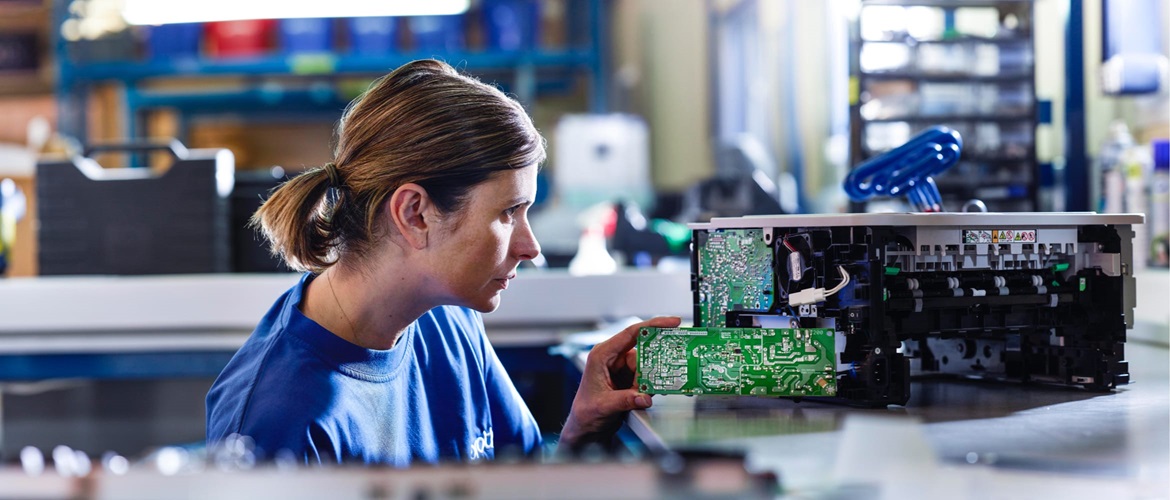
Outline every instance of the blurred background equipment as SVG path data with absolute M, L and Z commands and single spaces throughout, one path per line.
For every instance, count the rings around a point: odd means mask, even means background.
M 600 202 L 626 201 L 645 208 L 651 207 L 654 194 L 651 182 L 648 131 L 646 124 L 639 118 L 631 115 L 612 114 L 608 115 L 568 115 L 561 118 L 555 130 L 554 191 L 560 202 L 571 208 L 581 210 Z
M 964 140 L 964 153 L 952 173 L 937 184 L 945 211 L 955 211 L 966 199 L 981 198 L 991 211 L 1036 211 L 1040 170 L 1037 159 L 1037 132 L 1041 117 L 1037 100 L 1036 50 L 1035 2 L 987 2 L 980 0 L 961 0 L 923 3 L 862 0 L 849 36 L 855 50 L 849 52 L 850 88 L 851 168 L 858 168 L 868 160 L 905 143 L 929 126 L 940 124 L 958 132 Z M 878 206 L 854 201 L 851 211 L 904 211 L 905 204 Z
M 741 134 L 730 140 L 720 144 L 717 150 L 716 172 L 712 178 L 702 181 L 688 191 L 684 203 L 682 218 L 686 220 L 707 220 L 713 217 L 793 213 L 797 210 L 796 183 L 788 172 L 778 174 L 788 189 L 782 194 L 770 172 L 776 172 L 776 165 L 763 145 L 753 135 Z
M 621 252 L 628 264 L 638 267 L 648 267 L 657 263 L 664 257 L 673 256 L 684 258 L 689 254 L 690 230 L 683 224 L 664 219 L 648 219 L 636 205 L 618 202 L 614 207 L 615 217 L 612 244 L 615 251 Z
M 284 169 L 280 167 L 235 172 L 234 186 L 230 196 L 230 216 L 231 268 L 232 272 L 291 272 L 282 259 L 271 254 L 268 242 L 261 233 L 250 225 L 251 218 L 271 192 L 287 179 Z
M 1154 169 L 1150 187 L 1151 193 L 1147 224 L 1151 247 L 1150 252 L 1150 265 L 1163 268 L 1170 267 L 1170 140 L 1162 139 L 1154 141 Z
M 1165 44 L 1165 34 L 1159 32 L 1169 12 L 1164 11 L 1166 3 L 1155 0 L 1102 0 L 1103 18 L 1102 27 L 1103 47 L 1101 72 L 1102 90 L 1110 95 L 1131 95 L 1154 94 L 1165 91 L 1170 80 L 1170 61 L 1161 46 Z
M 638 207 L 651 207 L 655 196 L 650 173 L 649 132 L 645 123 L 637 116 L 618 114 L 568 114 L 558 120 L 551 142 L 553 146 L 550 171 L 552 197 L 531 216 L 534 232 L 540 239 L 543 254 L 550 266 L 563 267 L 583 249 L 588 248 L 584 262 L 597 262 L 601 269 L 610 269 L 607 258 L 597 251 L 596 242 L 600 237 L 603 251 L 608 239 L 614 235 L 615 221 L 614 204 Z M 583 269 L 591 269 L 597 266 L 587 265 Z
M 41 274 L 156 274 L 225 272 L 229 270 L 228 198 L 234 183 L 234 158 L 229 150 L 189 150 L 176 141 L 166 143 L 113 144 L 88 147 L 82 155 L 58 161 L 46 160 L 37 165 L 39 264 Z M 91 154 L 110 151 L 133 152 L 165 151 L 173 156 L 173 163 L 163 172 L 157 173 L 149 169 L 105 168 L 92 159 Z

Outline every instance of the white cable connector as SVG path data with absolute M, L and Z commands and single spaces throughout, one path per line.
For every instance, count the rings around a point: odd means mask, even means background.
M 793 293 L 789 295 L 789 306 L 795 306 L 812 304 L 824 301 L 826 290 L 823 288 L 810 288 Z
M 797 306 L 818 303 L 824 301 L 826 297 L 830 296 L 838 292 L 846 286 L 850 281 L 850 276 L 842 266 L 838 266 L 839 273 L 841 274 L 842 280 L 838 285 L 829 290 L 822 288 L 813 288 L 799 291 L 789 294 L 788 303 L 791 306 Z

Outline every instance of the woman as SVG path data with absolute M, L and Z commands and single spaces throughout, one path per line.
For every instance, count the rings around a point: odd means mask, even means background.
M 334 162 L 297 176 L 275 191 L 253 218 L 278 254 L 292 267 L 306 272 L 299 282 L 278 299 L 208 393 L 208 443 L 215 444 L 234 434 L 250 436 L 265 457 L 287 452 L 309 463 L 361 462 L 397 465 L 453 459 L 491 459 L 497 450 L 539 451 L 542 436 L 486 338 L 480 313 L 494 311 L 521 261 L 534 259 L 540 251 L 526 216 L 535 196 L 537 171 L 545 156 L 544 141 L 520 105 L 497 90 L 434 60 L 411 62 L 380 79 L 348 108 L 340 123 Z M 627 329 L 593 349 L 559 443 L 572 448 L 611 437 L 626 410 L 650 407 L 650 398 L 630 387 L 633 370 L 635 334 L 639 325 L 676 326 L 679 318 L 658 318 Z

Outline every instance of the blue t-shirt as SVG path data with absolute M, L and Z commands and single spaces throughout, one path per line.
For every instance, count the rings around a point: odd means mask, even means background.
M 492 459 L 498 449 L 530 454 L 540 449 L 541 437 L 535 421 L 507 375 L 485 335 L 481 315 L 465 308 L 446 306 L 432 309 L 412 324 L 389 350 L 368 350 L 334 335 L 302 313 L 300 305 L 311 276 L 305 273 L 299 283 L 281 296 L 217 379 L 207 395 L 207 442 L 212 446 L 234 432 L 254 439 L 261 456 L 270 458 L 284 449 L 308 463 L 358 462 L 404 466 L 417 462 Z

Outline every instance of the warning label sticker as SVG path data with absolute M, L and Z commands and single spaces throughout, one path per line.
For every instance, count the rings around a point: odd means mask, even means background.
M 963 230 L 963 243 L 967 244 L 982 243 L 991 243 L 993 230 Z
M 1036 230 L 1006 229 L 980 229 L 976 230 L 963 230 L 963 244 L 988 243 L 1034 243 L 1036 240 Z

